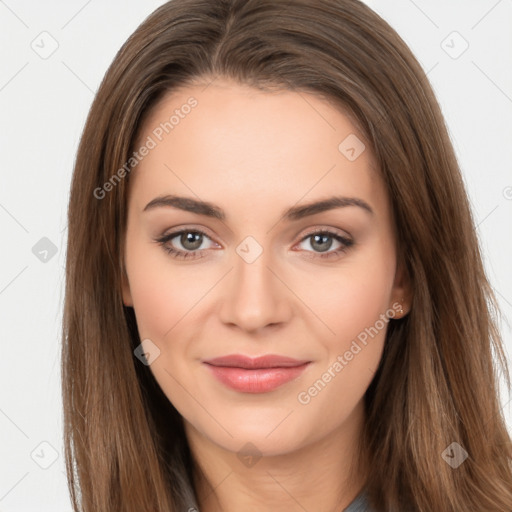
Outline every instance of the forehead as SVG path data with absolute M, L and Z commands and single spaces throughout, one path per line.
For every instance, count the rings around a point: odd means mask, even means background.
M 216 80 L 210 84 L 198 84 L 180 88 L 166 95 L 152 110 L 145 120 L 135 148 L 140 147 L 151 139 L 152 148 L 132 172 L 133 189 L 141 208 L 155 195 L 167 192 L 184 192 L 204 198 L 259 198 L 263 204 L 289 204 L 335 193 L 351 195 L 364 195 L 366 200 L 383 201 L 383 189 L 369 145 L 346 112 L 328 101 L 310 93 L 282 90 L 269 92 L 225 80 Z

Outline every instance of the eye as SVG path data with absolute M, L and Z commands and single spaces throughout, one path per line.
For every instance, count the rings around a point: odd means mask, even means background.
M 211 240 L 211 238 L 203 231 L 196 229 L 182 229 L 182 230 L 167 234 L 155 239 L 155 241 L 161 245 L 166 252 L 176 259 L 198 259 L 204 257 L 203 251 L 207 251 L 208 247 L 202 247 L 206 239 Z M 327 230 L 318 229 L 304 236 L 299 244 L 303 244 L 309 239 L 309 244 L 313 251 L 305 251 L 312 253 L 311 258 L 338 258 L 354 244 L 353 240 L 338 233 Z M 334 251 L 330 250 L 333 244 L 333 239 L 340 246 Z M 180 244 L 182 248 L 176 248 L 176 244 Z
M 163 249 L 173 257 L 177 259 L 197 259 L 203 257 L 202 252 L 208 248 L 200 249 L 205 239 L 211 240 L 205 232 L 195 229 L 184 229 L 184 230 L 172 232 L 154 240 L 161 245 L 162 245 Z M 183 249 L 176 249 L 174 245 L 175 243 L 179 243 Z M 175 238 L 178 242 L 171 243 Z
M 309 233 L 301 240 L 301 244 L 308 243 L 313 249 L 313 251 L 306 251 L 315 253 L 310 257 L 317 258 L 315 257 L 326 258 L 338 258 L 343 253 L 347 251 L 354 243 L 352 239 L 334 232 L 327 230 L 316 230 Z M 333 240 L 340 245 L 335 251 L 329 251 L 333 244 Z

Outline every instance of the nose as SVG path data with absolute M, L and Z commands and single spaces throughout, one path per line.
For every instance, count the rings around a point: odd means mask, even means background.
M 291 292 L 270 262 L 265 250 L 255 261 L 249 263 L 235 253 L 234 258 L 234 268 L 229 274 L 220 311 L 220 317 L 223 323 L 237 327 L 248 332 L 255 332 L 263 330 L 268 327 L 286 323 L 292 315 Z

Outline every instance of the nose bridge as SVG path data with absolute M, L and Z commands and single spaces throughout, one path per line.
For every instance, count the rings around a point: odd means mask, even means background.
M 280 323 L 287 319 L 289 311 L 289 304 L 287 305 L 286 291 L 283 285 L 270 269 L 273 267 L 271 249 L 265 248 L 251 236 L 244 239 L 236 248 L 233 258 L 234 268 L 230 278 L 230 284 L 224 299 L 222 311 L 222 318 L 224 322 L 238 325 L 245 330 L 256 330 L 270 324 Z

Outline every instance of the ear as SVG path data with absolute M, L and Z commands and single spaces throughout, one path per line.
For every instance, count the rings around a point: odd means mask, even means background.
M 128 307 L 133 307 L 133 303 L 130 288 L 128 277 L 125 269 L 124 262 L 121 262 L 121 282 L 122 296 L 123 304 Z
M 392 288 L 390 308 L 391 308 L 397 311 L 395 318 L 403 318 L 410 311 L 412 304 L 412 289 L 411 280 L 405 264 L 403 261 L 399 260 L 397 264 L 394 283 Z

